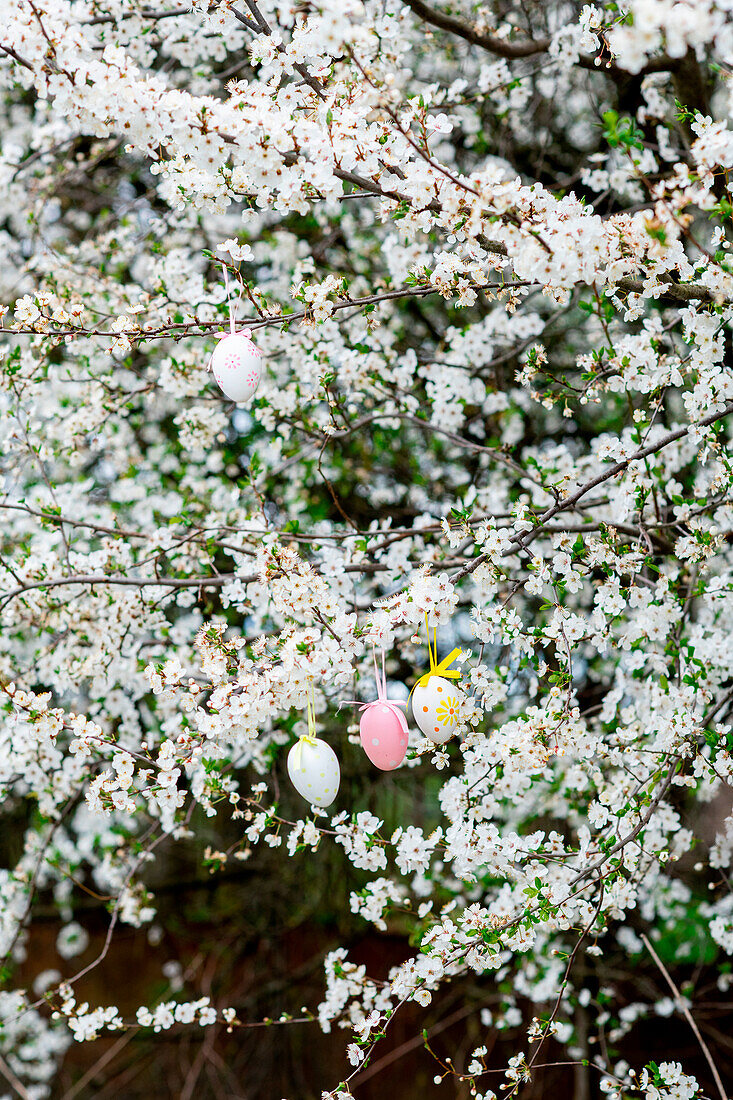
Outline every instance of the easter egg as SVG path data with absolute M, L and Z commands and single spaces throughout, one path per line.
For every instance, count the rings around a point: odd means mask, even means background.
M 243 402 L 252 396 L 256 390 L 260 380 L 262 368 L 262 353 L 250 339 L 242 333 L 234 333 L 220 339 L 211 357 L 210 366 L 218 385 L 227 397 L 236 402 Z
M 459 707 L 464 698 L 462 690 L 450 681 L 438 676 L 431 676 L 426 686 L 417 684 L 412 694 L 412 707 L 415 720 L 423 734 L 438 744 L 448 741 L 455 731 Z
M 287 762 L 288 775 L 297 792 L 311 804 L 321 807 L 326 807 L 334 801 L 338 792 L 340 780 L 340 769 L 338 759 L 332 748 L 323 740 L 316 738 L 311 741 L 299 740 L 289 751 Z
M 408 734 L 404 724 L 394 710 L 382 703 L 375 703 L 367 708 L 362 715 L 360 725 L 360 737 L 362 746 L 370 761 L 379 769 L 389 771 L 399 767 L 405 756 L 408 745 Z

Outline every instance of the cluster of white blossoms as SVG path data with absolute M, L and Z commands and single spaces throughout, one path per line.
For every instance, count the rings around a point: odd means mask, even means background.
M 395 1015 L 440 1027 L 457 988 L 473 1016 L 465 1063 L 426 1049 L 439 1081 L 453 1076 L 474 1097 L 514 1096 L 549 1064 L 574 1063 L 583 1096 L 594 1080 L 613 1100 L 725 1099 L 721 1067 L 730 1056 L 694 1023 L 701 989 L 730 986 L 733 739 L 733 502 L 731 326 L 733 319 L 733 6 L 729 0 L 627 0 L 611 3 L 337 0 L 138 4 L 135 0 L 5 0 L 0 31 L 0 323 L 0 816 L 0 958 L 0 1073 L 21 1096 L 48 1097 L 69 1042 L 134 1028 L 172 1043 L 187 1029 L 298 1023 L 345 1035 L 340 1067 L 311 1087 L 343 1100 L 390 1043 Z M 185 957 L 165 963 L 176 977 L 135 1010 L 93 1001 L 85 976 L 106 974 L 119 928 L 146 945 L 163 939 L 178 857 L 207 883 L 245 872 L 258 898 L 277 865 L 294 913 L 315 883 L 334 882 L 320 1002 L 276 1020 L 253 1018 L 199 982 Z M 436 746 L 411 725 L 404 764 L 381 774 L 364 759 L 347 699 L 374 700 L 379 653 L 396 707 L 425 670 L 434 630 L 440 658 L 460 649 L 454 737 Z M 313 726 L 342 758 L 342 789 L 330 810 L 305 807 L 285 781 L 288 749 Z M 260 387 L 246 404 L 225 400 L 206 368 L 230 306 L 264 356 Z M 638 1066 L 637 1022 L 675 1013 L 707 1075 L 696 1080 L 661 1047 Z M 379 946 L 386 931 L 405 948 L 373 973 L 360 954 L 360 935 Z M 53 959 L 36 962 L 40 922 L 54 912 Z

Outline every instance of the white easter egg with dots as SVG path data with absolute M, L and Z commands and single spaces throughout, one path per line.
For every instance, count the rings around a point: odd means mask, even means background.
M 443 744 L 453 736 L 458 720 L 459 707 L 464 698 L 464 692 L 450 681 L 438 676 L 431 676 L 426 686 L 417 684 L 412 694 L 412 707 L 414 719 L 424 735 L 438 744 Z
M 210 367 L 219 386 L 226 396 L 235 402 L 243 402 L 252 396 L 258 387 L 262 371 L 263 358 L 261 352 L 247 335 L 242 332 L 228 335 L 219 340 L 210 360 Z
M 340 769 L 338 759 L 332 748 L 323 739 L 315 739 L 315 743 L 301 741 L 292 746 L 288 754 L 287 767 L 289 778 L 299 794 L 311 804 L 321 807 L 326 807 L 334 801 L 338 792 L 340 781 Z

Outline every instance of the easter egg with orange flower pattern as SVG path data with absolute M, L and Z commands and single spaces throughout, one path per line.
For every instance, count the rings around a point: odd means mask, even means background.
M 426 685 L 417 684 L 412 694 L 412 706 L 414 719 L 424 735 L 438 744 L 446 743 L 454 734 L 458 720 L 458 712 L 464 697 L 463 691 L 450 681 L 438 676 L 431 676 Z

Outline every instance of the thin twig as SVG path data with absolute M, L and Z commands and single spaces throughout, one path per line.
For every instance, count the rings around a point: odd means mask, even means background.
M 30 1094 L 20 1080 L 19 1080 L 5 1060 L 0 1055 L 0 1072 L 23 1100 L 31 1100 Z
M 676 1005 L 686 1018 L 709 1065 L 721 1100 L 729 1100 L 711 1053 L 679 989 L 645 933 L 641 933 L 641 938 L 667 983 L 675 998 Z

